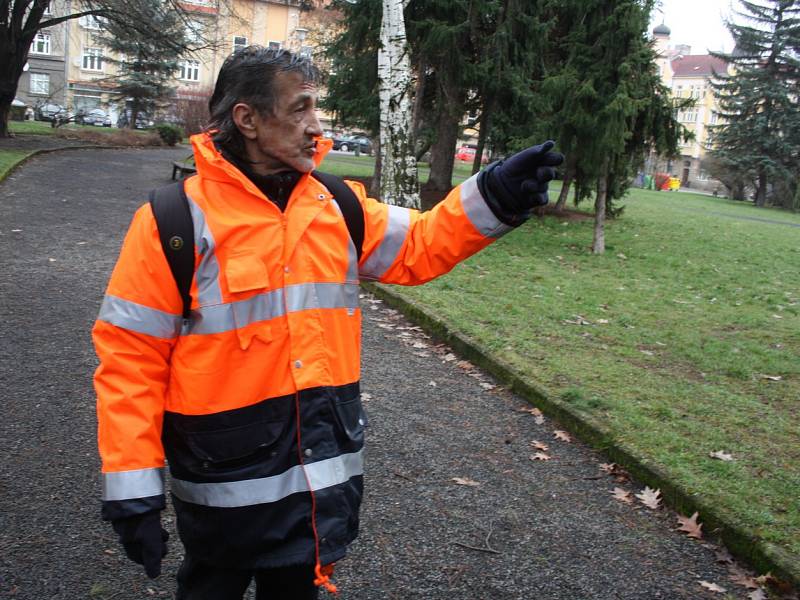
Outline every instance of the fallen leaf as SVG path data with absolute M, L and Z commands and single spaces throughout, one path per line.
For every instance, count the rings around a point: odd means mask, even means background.
M 457 357 L 452 353 L 448 353 L 441 359 L 446 362 L 450 362 L 454 361 Z
M 474 369 L 474 366 L 468 361 L 464 360 L 456 362 L 456 366 L 457 366 L 462 369 L 466 370 L 470 370 Z
M 546 461 L 551 460 L 552 457 L 542 452 L 538 452 L 531 456 L 531 460 L 535 460 Z
M 458 477 L 453 477 L 452 479 L 456 484 L 466 486 L 475 487 L 481 484 L 471 479 Z
M 597 319 L 596 322 L 598 324 L 608 324 L 610 320 L 606 319 Z
M 485 382 L 481 382 L 479 385 L 484 389 L 489 390 L 495 389 L 496 386 L 493 384 Z
M 705 581 L 699 581 L 699 585 L 711 591 L 719 593 L 725 593 L 726 589 L 716 584 Z
M 738 567 L 734 566 L 731 569 L 729 576 L 730 580 L 736 584 L 751 590 L 759 589 L 759 585 L 755 578 Z
M 373 399 L 371 394 L 362 392 L 361 394 L 361 398 L 362 402 L 367 402 Z
M 543 443 L 536 440 L 535 440 L 531 442 L 531 445 L 537 449 L 542 451 L 545 452 L 549 450 L 549 446 L 548 445 Z
M 535 416 L 541 416 L 542 414 L 541 410 L 535 407 L 523 407 L 519 409 L 518 408 L 519 412 L 525 412 Z
M 618 256 L 617 257 L 621 259 L 626 260 L 627 258 L 626 254 L 620 253 L 616 255 Z
M 647 350 L 640 350 L 640 352 L 648 356 L 654 356 L 655 354 L 654 352 Z
M 566 324 L 587 325 L 593 324 L 580 315 L 575 315 L 574 320 L 566 319 L 562 322 Z
M 395 326 L 390 324 L 382 323 L 377 323 L 378 327 L 384 329 L 388 330 L 392 330 L 395 329 Z
M 761 588 L 749 593 L 747 597 L 750 600 L 768 600 L 768 597 L 763 590 Z
M 660 500 L 660 489 L 654 490 L 646 486 L 644 490 L 640 494 L 636 494 L 636 497 L 646 506 L 654 510 L 659 508 Z
M 686 533 L 689 538 L 702 539 L 702 524 L 698 523 L 697 519 L 699 515 L 696 511 L 691 517 L 687 517 L 679 515 L 677 516 L 680 526 L 677 530 Z
M 623 468 L 619 465 L 615 463 L 604 463 L 599 466 L 601 470 L 609 475 L 613 476 L 618 483 L 624 483 L 630 481 L 630 476 L 628 472 Z
M 545 423 L 545 419 L 544 416 L 540 415 L 539 415 L 535 417 L 534 421 L 537 425 L 541 425 Z
M 721 450 L 719 451 L 710 452 L 709 455 L 712 458 L 727 462 L 734 461 L 734 457 L 730 454 Z
M 568 443 L 572 442 L 572 439 L 568 432 L 561 430 L 555 430 L 554 433 L 554 438 L 555 438 Z
M 780 381 L 782 380 L 782 376 L 778 376 L 768 375 L 765 374 L 761 376 L 764 380 L 765 379 L 772 381 Z
M 629 504 L 633 503 L 633 499 L 631 496 L 630 492 L 616 486 L 612 492 L 611 492 L 615 499 L 623 502 Z
M 429 386 L 434 387 L 438 386 L 436 385 L 438 384 L 434 381 L 430 381 L 429 384 Z

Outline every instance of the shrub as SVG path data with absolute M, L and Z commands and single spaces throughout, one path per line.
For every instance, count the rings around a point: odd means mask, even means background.
M 174 125 L 165 123 L 157 125 L 155 129 L 162 141 L 167 145 L 174 146 L 182 140 L 184 136 L 184 132 L 181 128 Z

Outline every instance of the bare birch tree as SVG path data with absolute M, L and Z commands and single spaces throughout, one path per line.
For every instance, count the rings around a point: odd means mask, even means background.
M 412 208 L 420 208 L 420 202 L 417 167 L 412 137 L 412 122 L 411 101 L 412 79 L 404 19 L 404 9 L 410 0 L 383 0 L 383 7 L 378 65 L 380 109 L 380 150 L 382 166 L 380 188 L 380 196 L 385 203 Z

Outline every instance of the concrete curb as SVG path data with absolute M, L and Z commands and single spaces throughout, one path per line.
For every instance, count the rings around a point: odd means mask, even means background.
M 698 511 L 706 532 L 720 539 L 733 555 L 750 565 L 760 573 L 770 573 L 800 589 L 800 564 L 781 548 L 757 538 L 750 532 L 728 522 L 695 492 L 683 488 L 671 481 L 656 466 L 634 455 L 615 440 L 612 434 L 597 423 L 593 423 L 548 393 L 540 385 L 518 373 L 475 341 L 455 331 L 451 325 L 428 314 L 420 304 L 404 298 L 380 284 L 362 282 L 362 287 L 401 312 L 438 340 L 447 344 L 455 351 L 506 384 L 515 393 L 525 398 L 582 440 L 603 453 L 612 461 L 623 466 L 639 481 L 653 488 L 660 488 L 665 503 L 682 514 L 688 515 Z

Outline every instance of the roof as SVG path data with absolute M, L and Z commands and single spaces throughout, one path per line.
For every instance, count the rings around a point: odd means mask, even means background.
M 671 34 L 671 30 L 663 23 L 661 23 L 661 24 L 655 27 L 652 32 L 655 35 L 665 35 L 669 36 Z
M 710 55 L 679 55 L 671 61 L 671 67 L 673 71 L 673 77 L 711 77 L 715 72 L 719 74 L 727 72 L 727 63 L 722 59 L 716 58 Z

